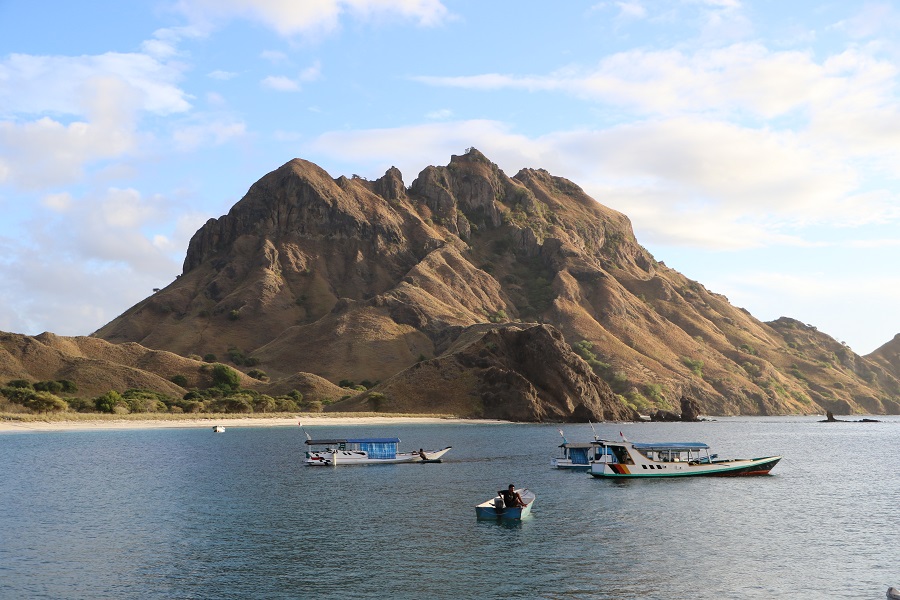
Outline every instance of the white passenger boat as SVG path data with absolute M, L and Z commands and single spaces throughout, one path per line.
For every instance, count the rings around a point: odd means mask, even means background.
M 399 438 L 347 438 L 345 439 L 307 439 L 305 443 L 309 446 L 305 461 L 307 465 L 314 466 L 391 464 L 400 463 L 426 463 L 441 462 L 443 455 L 451 449 L 449 446 L 443 449 L 434 451 L 398 452 Z
M 679 442 L 639 443 L 627 441 L 623 436 L 623 441 L 597 440 L 597 457 L 591 461 L 589 472 L 593 477 L 622 478 L 705 476 L 732 476 L 765 475 L 781 460 L 782 456 L 775 456 L 747 459 L 721 459 L 715 454 L 710 454 L 708 445 L 701 442 Z
M 213 426 L 213 431 L 216 433 L 224 433 L 225 431 L 225 427 L 220 425 L 215 425 L 217 426 Z
M 506 507 L 503 498 L 500 494 L 476 506 L 476 515 L 478 520 L 490 520 L 517 521 L 529 516 L 535 500 L 535 493 L 527 489 L 516 489 L 525 504 L 525 507 Z

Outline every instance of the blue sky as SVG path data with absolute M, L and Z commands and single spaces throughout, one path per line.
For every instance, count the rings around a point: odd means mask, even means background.
M 420 171 L 475 146 L 511 176 L 522 168 L 541 168 L 574 181 L 601 203 L 629 215 L 639 241 L 657 258 L 765 321 L 788 315 L 819 328 L 864 355 L 900 333 L 900 159 L 900 8 L 891 2 L 688 0 L 562 2 L 417 0 L 170 0 L 80 3 L 0 1 L 0 330 L 31 334 L 87 335 L 180 274 L 189 238 L 205 220 L 225 214 L 256 180 L 296 156 L 317 163 L 331 174 L 375 178 L 397 165 L 408 186 Z

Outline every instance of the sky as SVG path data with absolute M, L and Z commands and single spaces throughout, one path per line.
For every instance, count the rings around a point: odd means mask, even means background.
M 541 168 L 577 183 L 598 202 L 629 216 L 638 240 L 655 258 L 766 322 L 786 315 L 816 327 L 860 354 L 870 353 L 900 332 L 900 3 L 835 0 L 644 0 L 539 2 L 531 0 L 98 0 L 92 2 L 0 0 L 0 330 L 28 334 L 88 335 L 180 275 L 189 239 L 202 224 L 227 213 L 256 180 L 295 157 L 313 161 L 331 174 L 377 179 L 395 165 L 409 186 L 420 171 L 476 147 L 511 177 L 522 168 Z

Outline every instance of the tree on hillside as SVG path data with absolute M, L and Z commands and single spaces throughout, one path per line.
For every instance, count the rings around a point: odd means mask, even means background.
M 106 393 L 94 399 L 94 403 L 96 407 L 97 411 L 111 414 L 116 413 L 127 413 L 129 410 L 126 402 L 118 392 L 111 390 Z
M 212 374 L 214 387 L 218 387 L 230 391 L 237 390 L 240 386 L 240 378 L 237 372 L 226 365 L 218 363 L 213 366 Z
M 25 404 L 26 407 L 36 412 L 43 413 L 64 411 L 69 408 L 66 401 L 51 393 L 45 391 L 41 391 L 35 393 Z

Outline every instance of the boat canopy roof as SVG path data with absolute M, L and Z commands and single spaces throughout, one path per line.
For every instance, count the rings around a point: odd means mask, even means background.
M 598 444 L 598 442 L 588 443 L 569 443 L 567 442 L 559 445 L 560 448 L 582 448 L 586 449 L 594 447 Z
M 399 444 L 401 440 L 398 438 L 347 438 L 345 439 L 310 439 L 305 442 L 308 445 L 324 445 L 347 444 L 347 443 L 354 444 L 374 443 L 381 444 Z
M 710 449 L 707 444 L 700 442 L 663 442 L 659 443 L 632 443 L 632 445 L 635 449 L 652 451 L 655 450 L 687 450 Z

